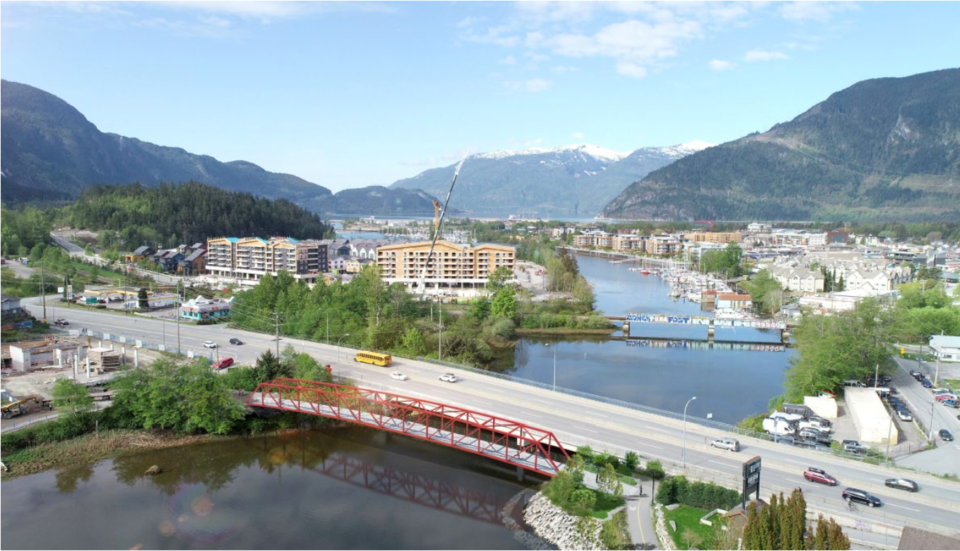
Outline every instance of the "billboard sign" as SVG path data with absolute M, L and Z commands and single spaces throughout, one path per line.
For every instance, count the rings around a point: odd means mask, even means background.
M 761 467 L 761 456 L 755 456 L 755 457 L 743 463 L 742 468 L 743 482 L 742 501 L 742 505 L 745 511 L 746 506 L 747 496 L 752 492 L 756 492 L 756 499 L 759 499 L 759 494 Z

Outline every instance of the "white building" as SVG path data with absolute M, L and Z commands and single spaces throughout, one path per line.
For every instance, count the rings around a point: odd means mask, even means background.
M 929 347 L 935 351 L 935 355 L 942 361 L 947 362 L 960 362 L 960 336 L 943 336 L 937 335 L 930 338 Z

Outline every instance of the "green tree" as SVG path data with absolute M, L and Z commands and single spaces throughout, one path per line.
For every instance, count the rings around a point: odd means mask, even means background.
M 75 384 L 71 379 L 63 378 L 58 378 L 55 382 L 52 391 L 53 406 L 58 410 L 65 412 L 71 419 L 78 420 L 84 417 L 93 410 L 94 404 L 92 397 L 89 394 L 87 387 Z
M 148 292 L 146 288 L 140 288 L 138 292 L 138 307 L 143 310 L 145 310 L 149 308 Z
M 779 311 L 780 303 L 782 300 L 782 288 L 779 282 L 770 275 L 769 271 L 764 269 L 755 274 L 749 281 L 743 282 L 743 285 L 750 294 L 754 304 L 759 311 L 764 314 L 771 315 Z
M 491 311 L 493 317 L 504 317 L 512 320 L 516 318 L 517 308 L 516 293 L 511 287 L 504 287 L 496 292 L 492 300 Z
M 495 292 L 498 291 L 513 279 L 513 271 L 503 266 L 498 267 L 489 275 L 487 284 L 488 288 Z
M 290 377 L 292 374 L 292 367 L 283 363 L 271 350 L 267 349 L 258 358 L 256 362 L 255 369 L 257 371 L 259 383 L 266 382 L 283 377 Z
M 481 297 L 477 297 L 470 303 L 469 314 L 478 324 L 481 323 L 489 317 L 491 310 L 490 302 L 486 299 Z
M 636 469 L 639 464 L 639 455 L 633 451 L 628 451 L 625 456 L 624 463 L 628 469 L 632 471 Z
M 426 341 L 421 331 L 416 328 L 410 328 L 404 335 L 402 348 L 411 355 L 419 356 L 425 353 L 426 349 Z

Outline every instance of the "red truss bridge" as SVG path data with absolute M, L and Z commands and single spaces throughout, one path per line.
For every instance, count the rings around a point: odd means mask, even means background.
M 259 384 L 246 403 L 251 406 L 303 413 L 339 419 L 396 433 L 465 451 L 513 465 L 551 477 L 557 474 L 569 456 L 556 437 L 550 432 L 514 421 L 437 402 L 404 396 L 392 393 L 331 383 L 283 378 Z

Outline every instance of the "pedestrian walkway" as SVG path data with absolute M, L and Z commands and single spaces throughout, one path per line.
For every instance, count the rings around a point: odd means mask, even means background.
M 621 483 L 626 504 L 626 515 L 629 532 L 633 543 L 641 546 L 645 549 L 656 549 L 660 548 L 653 523 L 652 494 L 651 496 L 652 486 L 649 479 L 639 478 L 644 494 L 640 495 L 640 490 L 637 486 Z M 599 489 L 595 473 L 584 472 L 583 484 L 587 487 L 593 489 Z M 611 514 L 621 510 L 617 509 L 611 512 Z

